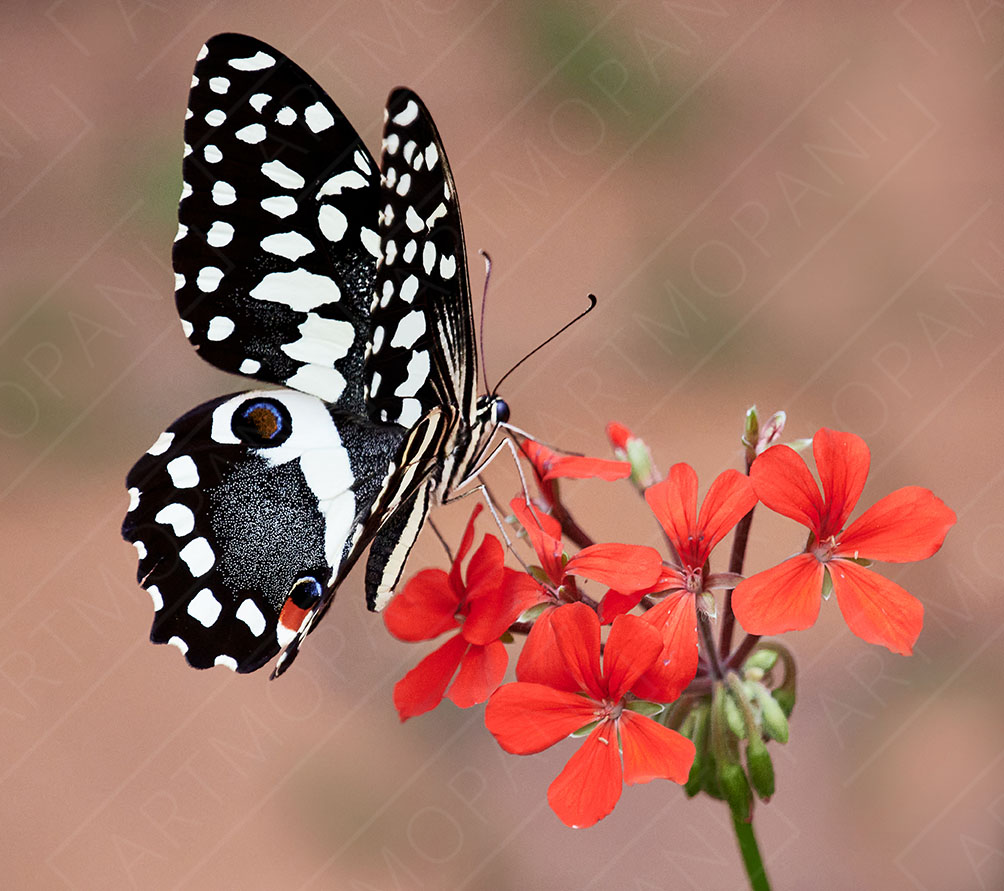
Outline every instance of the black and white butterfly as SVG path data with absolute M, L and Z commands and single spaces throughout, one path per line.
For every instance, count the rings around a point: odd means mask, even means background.
M 173 253 L 177 306 L 186 335 L 203 358 L 219 368 L 283 387 L 253 390 L 212 400 L 177 419 L 128 473 L 130 505 L 121 533 L 139 552 L 138 579 L 154 600 L 153 642 L 175 644 L 195 668 L 223 665 L 241 672 L 255 671 L 282 650 L 273 675 L 285 670 L 362 551 L 370 544 L 365 583 L 368 607 L 380 610 L 394 590 L 430 506 L 442 501 L 478 468 L 494 430 L 508 419 L 508 407 L 494 395 L 477 397 L 476 345 L 460 212 L 454 182 L 438 132 L 421 100 L 408 89 L 397 89 L 388 97 L 380 168 L 341 112 L 314 80 L 279 51 L 247 35 L 221 34 L 208 41 L 197 58 L 186 119 L 180 223 Z

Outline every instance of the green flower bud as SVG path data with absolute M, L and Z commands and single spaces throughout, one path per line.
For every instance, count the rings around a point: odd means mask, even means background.
M 749 656 L 744 664 L 744 672 L 748 672 L 751 668 L 759 670 L 763 673 L 769 672 L 774 666 L 778 658 L 777 652 L 766 648 L 762 648 L 756 650 Z
M 748 775 L 752 786 L 758 797 L 765 802 L 769 800 L 775 790 L 775 777 L 771 757 L 762 739 L 754 736 L 746 747 L 746 758 Z
M 787 742 L 789 737 L 789 726 L 784 708 L 776 697 L 765 693 L 757 699 L 761 712 L 761 719 L 764 731 L 770 737 L 783 744 Z
M 750 787 L 745 772 L 740 764 L 735 762 L 719 763 L 718 770 L 718 782 L 724 797 L 728 803 L 735 820 L 749 823 L 752 817 L 752 808 L 753 802 Z
M 790 717 L 795 704 L 795 693 L 793 689 L 783 688 L 779 688 L 772 691 L 772 697 L 780 707 L 785 718 Z
M 694 797 L 700 791 L 704 784 L 704 776 L 707 769 L 708 750 L 707 746 L 710 709 L 708 703 L 703 703 L 691 711 L 688 719 L 684 721 L 684 727 L 692 718 L 692 735 L 686 734 L 695 744 L 696 755 L 687 781 L 684 787 L 685 792 L 688 797 Z
M 737 738 L 745 738 L 747 731 L 742 711 L 740 707 L 736 702 L 732 695 L 724 694 L 723 705 L 724 715 L 729 728 Z

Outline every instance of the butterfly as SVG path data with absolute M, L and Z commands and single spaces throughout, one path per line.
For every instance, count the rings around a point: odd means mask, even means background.
M 223 33 L 210 39 L 198 54 L 186 116 L 179 226 L 173 249 L 177 307 L 185 334 L 203 359 L 227 371 L 279 386 L 228 395 L 196 407 L 172 423 L 133 467 L 125 480 L 131 500 L 121 533 L 139 552 L 138 580 L 154 601 L 152 641 L 176 645 L 195 668 L 223 665 L 239 672 L 255 671 L 280 653 L 272 677 L 288 669 L 303 639 L 325 613 L 338 587 L 368 545 L 365 585 L 368 607 L 379 610 L 389 600 L 431 505 L 441 503 L 479 468 L 495 430 L 509 419 L 509 407 L 494 394 L 477 396 L 477 353 L 462 224 L 454 181 L 439 134 L 425 105 L 410 89 L 396 88 L 387 100 L 380 167 L 343 114 L 315 81 L 281 52 L 250 36 Z

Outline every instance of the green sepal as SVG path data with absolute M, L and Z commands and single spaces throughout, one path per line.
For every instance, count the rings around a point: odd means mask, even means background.
M 787 692 L 783 689 L 773 691 L 773 695 L 767 693 L 762 687 L 757 693 L 756 697 L 761 713 L 761 723 L 766 734 L 780 743 L 786 743 L 789 738 L 789 725 L 784 707 L 777 697 L 779 693 L 783 694 Z
M 624 708 L 633 712 L 650 717 L 653 717 L 659 714 L 665 709 L 665 705 L 657 702 L 644 700 L 632 700 L 624 703 Z
M 833 592 L 833 585 L 828 567 L 824 572 L 822 587 L 822 597 L 824 601 L 828 601 Z
M 569 738 L 578 739 L 589 735 L 601 722 L 599 719 L 586 725 L 571 733 Z
M 746 756 L 747 768 L 750 782 L 758 797 L 766 803 L 775 792 L 775 776 L 771 757 L 766 746 L 760 738 L 755 738 L 750 740 L 746 750 Z
M 723 713 L 729 728 L 736 737 L 742 739 L 746 737 L 747 731 L 742 712 L 732 695 L 728 693 L 723 693 L 724 698 L 723 703 Z
M 777 661 L 779 655 L 776 651 L 765 648 L 761 648 L 754 651 L 747 659 L 744 664 L 744 671 L 748 671 L 751 669 L 758 669 L 764 673 L 768 672 L 773 668 Z
M 794 690 L 782 687 L 772 691 L 771 695 L 781 708 L 786 718 L 791 716 L 795 703 L 795 695 Z

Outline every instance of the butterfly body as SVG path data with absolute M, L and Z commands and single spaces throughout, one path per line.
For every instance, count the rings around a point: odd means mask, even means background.
M 253 390 L 206 402 L 175 421 L 128 473 L 130 504 L 122 532 L 140 554 L 138 578 L 154 600 L 153 641 L 177 645 L 195 668 L 220 664 L 242 672 L 256 670 L 281 651 L 275 674 L 289 666 L 301 641 L 329 607 L 334 592 L 367 546 L 371 546 L 365 581 L 368 606 L 377 610 L 389 599 L 429 508 L 446 500 L 477 466 L 496 427 L 509 413 L 494 395 L 478 397 L 475 342 L 462 227 L 453 179 L 436 128 L 417 95 L 399 88 L 389 98 L 380 168 L 335 104 L 309 76 L 275 49 L 250 37 L 224 33 L 207 42 L 196 65 L 186 123 L 182 197 L 173 256 L 182 329 L 204 359 L 219 367 L 281 388 Z

